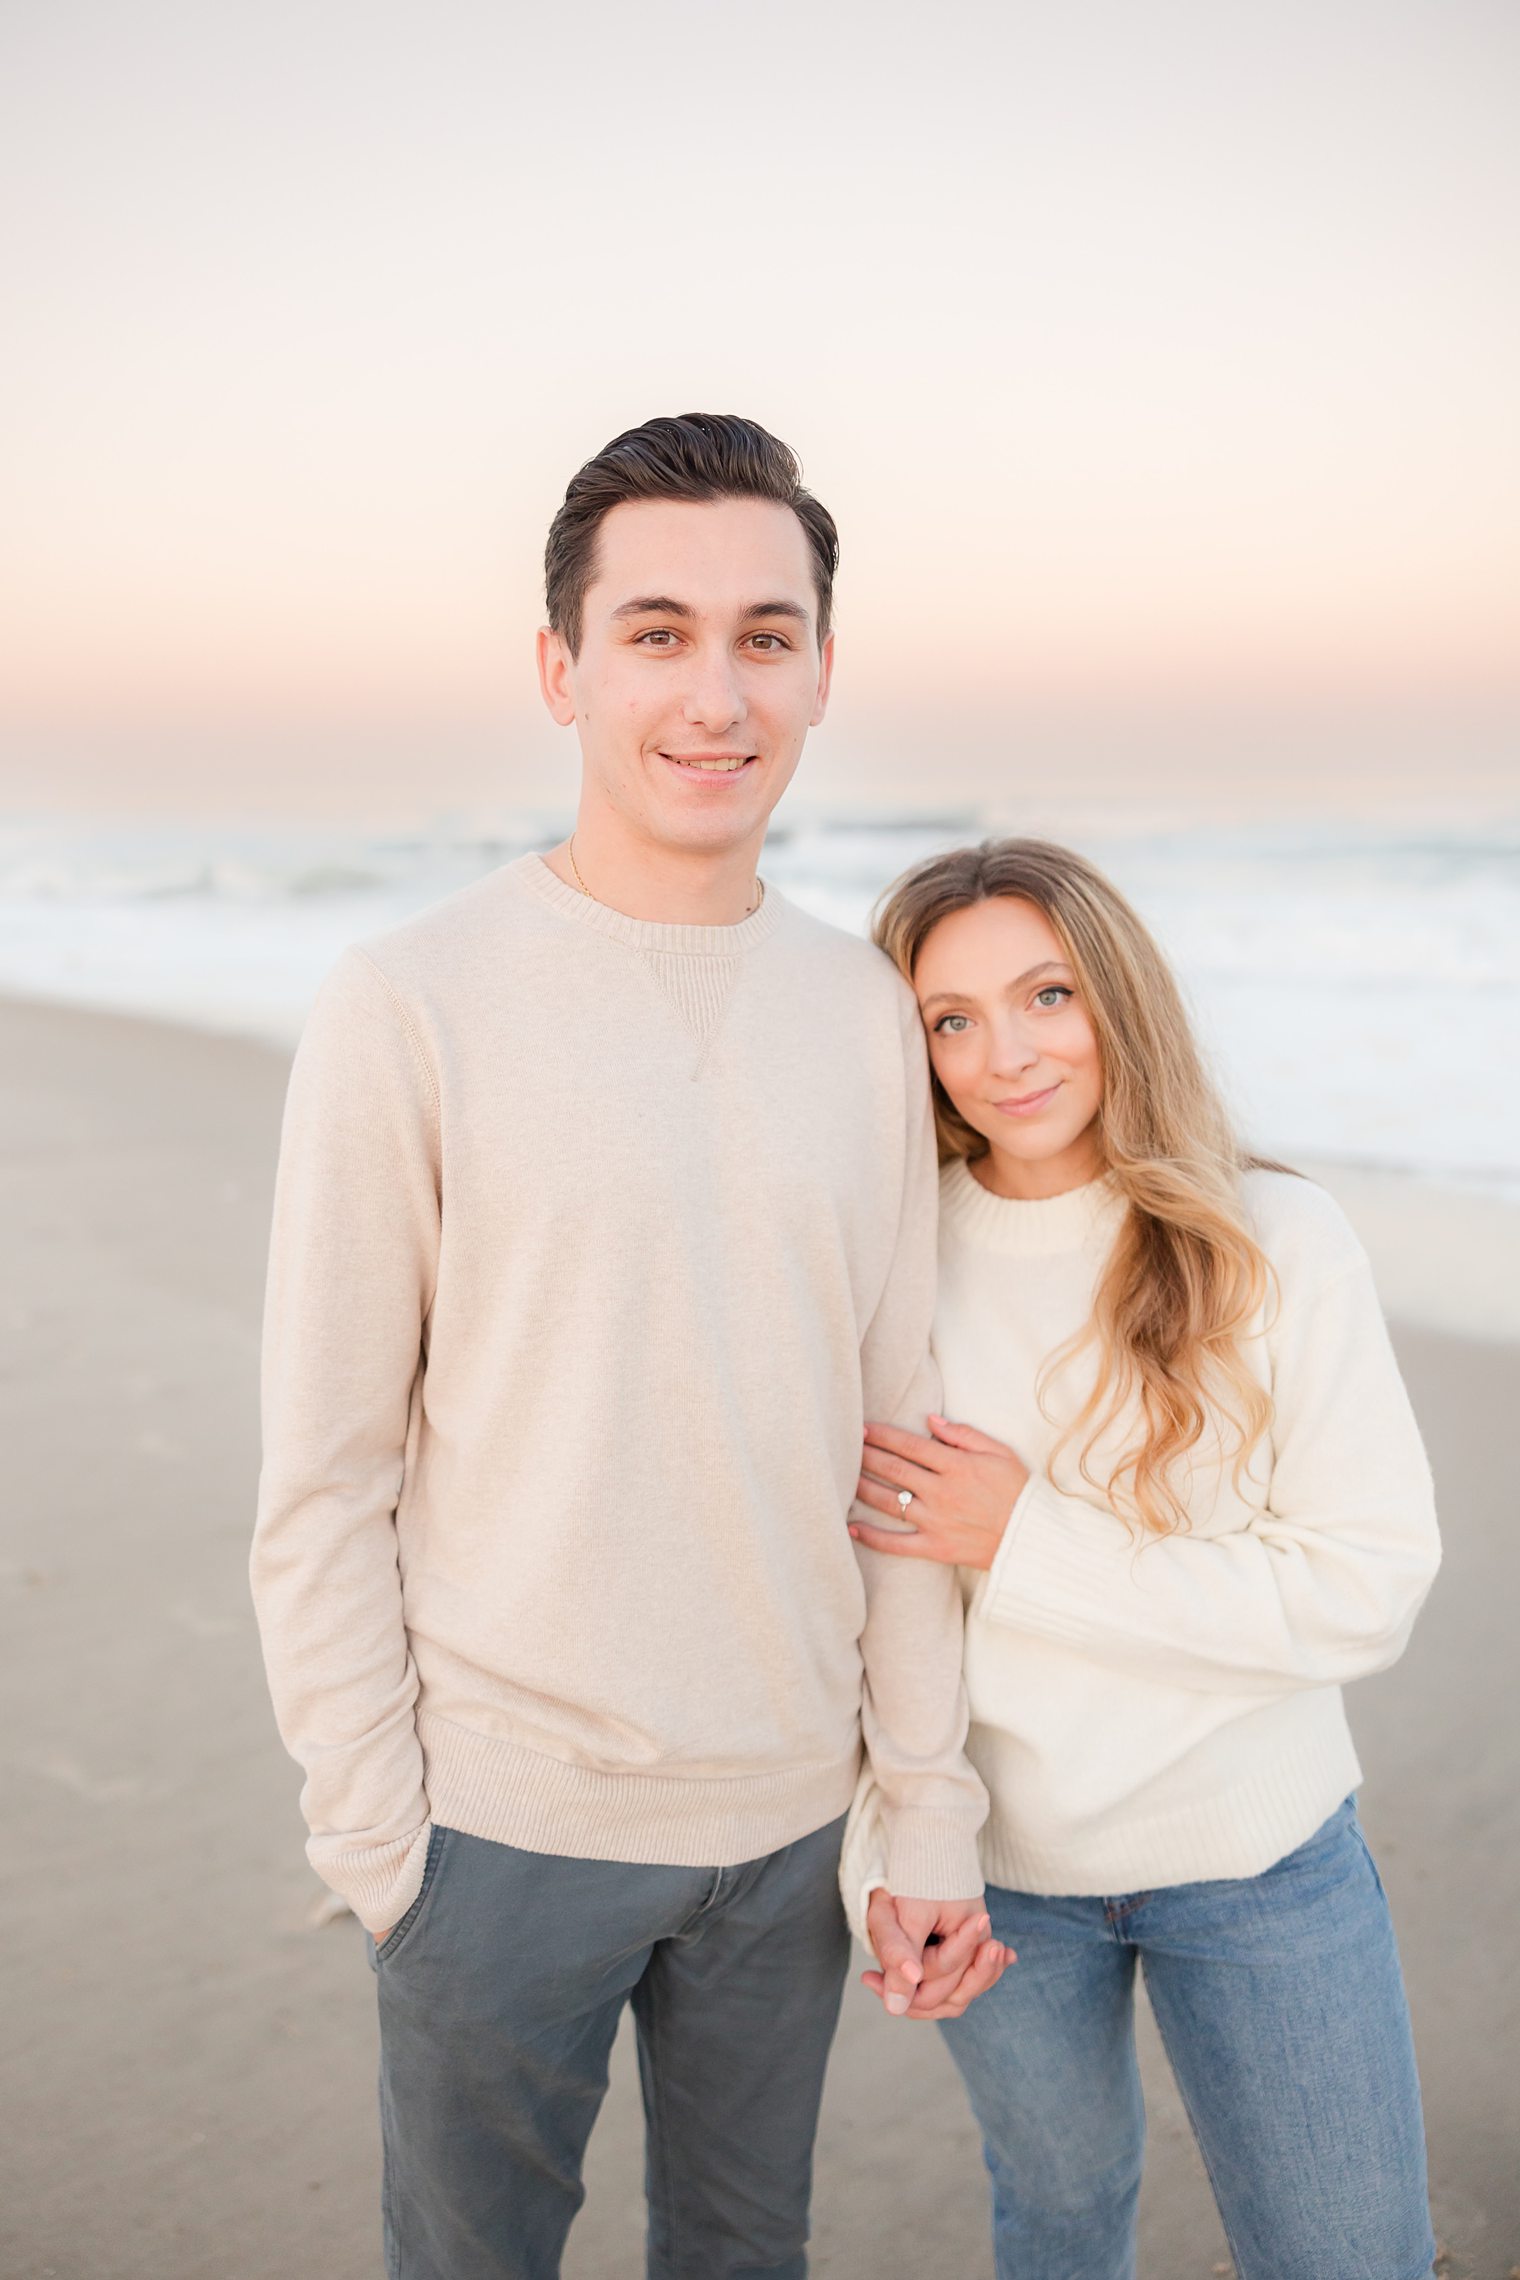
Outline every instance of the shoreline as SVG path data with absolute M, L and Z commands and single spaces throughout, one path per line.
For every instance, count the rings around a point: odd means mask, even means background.
M 1481 1343 L 1520 1344 L 1520 1202 L 1417 1175 L 1305 1159 L 1296 1168 L 1325 1188 L 1342 1207 L 1370 1257 L 1383 1309 L 1391 1322 Z
M 1488 1344 L 1520 1344 L 1520 1200 L 1424 1174 L 1303 1156 L 1293 1165 L 1338 1200 L 1370 1255 L 1384 1311 L 1392 1322 Z M 217 1058 L 244 1053 L 287 1070 L 294 1046 L 270 1034 L 209 1025 L 173 1015 L 96 1006 L 61 997 L 27 997 L 0 991 L 0 1019 L 96 1027 L 102 1039 L 138 1032 L 175 1039 Z

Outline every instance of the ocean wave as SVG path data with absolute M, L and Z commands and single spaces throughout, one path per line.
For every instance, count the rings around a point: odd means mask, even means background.
M 1409 1170 L 1513 1193 L 1520 1179 L 1520 829 L 1399 832 L 1345 823 L 1259 833 L 1137 829 L 1131 817 L 1123 829 L 1069 834 L 1114 875 L 1166 944 L 1247 1134 L 1268 1153 Z M 319 981 L 348 942 L 391 925 L 528 848 L 561 836 L 558 823 L 526 817 L 424 833 L 130 826 L 82 832 L 64 823 L 0 830 L 0 989 L 125 1010 L 292 1044 Z M 935 816 L 799 817 L 771 835 L 763 867 L 771 884 L 823 918 L 860 932 L 882 887 L 923 854 L 983 836 L 987 819 L 950 808 Z

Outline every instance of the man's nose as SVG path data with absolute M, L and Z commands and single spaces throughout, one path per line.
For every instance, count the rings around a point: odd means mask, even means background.
M 715 732 L 726 730 L 742 720 L 747 709 L 733 661 L 724 653 L 701 656 L 696 659 L 684 694 L 683 713 L 688 723 Z

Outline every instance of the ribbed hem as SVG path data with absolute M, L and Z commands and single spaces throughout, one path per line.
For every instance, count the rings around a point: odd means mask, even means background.
M 1194 1882 L 1243 1878 L 1260 1874 L 1302 1844 L 1361 1782 L 1361 1769 L 1344 1722 L 1340 1721 L 1310 1745 L 1261 1767 L 1255 1774 L 1212 1797 L 1190 1801 L 1165 1814 L 1126 1820 L 1119 1811 L 1106 1817 L 1101 1828 L 1040 1842 L 994 1810 L 982 1838 L 982 1864 L 989 1883 L 1039 1896 L 1114 1896 Z
M 943 1166 L 940 1185 L 942 1225 L 955 1229 L 975 1248 L 1010 1256 L 1059 1255 L 1109 1243 L 1126 1206 L 1111 1177 L 1107 1174 L 1057 1196 L 1032 1200 L 1001 1197 L 982 1187 L 964 1160 L 956 1159 Z
M 425 1764 L 425 1780 L 433 1821 L 469 1834 L 540 1853 L 634 1864 L 718 1868 L 757 1859 L 799 1840 L 844 1814 L 855 1790 L 859 1760 L 855 1754 L 835 1763 L 718 1780 L 654 1773 L 612 1772 L 562 1761 L 506 1740 L 485 1737 L 425 1712 L 417 1720 Z
M 638 951 L 731 958 L 758 946 L 774 933 L 787 907 L 783 896 L 767 884 L 759 907 L 746 918 L 732 925 L 666 924 L 635 919 L 599 902 L 559 878 L 536 852 L 518 858 L 504 867 L 506 874 L 562 916 Z

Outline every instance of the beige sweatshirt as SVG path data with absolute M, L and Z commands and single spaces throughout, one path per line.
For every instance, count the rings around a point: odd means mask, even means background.
M 862 1721 L 886 1805 L 889 1881 L 902 1894 L 953 1899 L 981 1890 L 975 1839 L 986 1799 L 964 1756 L 961 1603 L 954 1573 L 859 1552 L 846 1531 L 865 1415 L 921 1423 L 939 1388 L 927 1351 L 934 1293 L 935 1167 L 919 1021 L 910 996 L 876 950 L 805 916 L 772 889 L 754 915 L 730 928 L 639 923 L 582 896 L 533 855 L 340 961 L 314 1009 L 293 1070 L 278 1179 L 265 1332 L 265 1458 L 251 1570 L 272 1693 L 284 1741 L 303 1767 L 312 1863 L 373 1931 L 390 1926 L 416 1896 L 432 1821 L 531 1850 L 629 1862 L 727 1866 L 791 1843 L 845 1811 L 856 1781 Z
M 1340 1692 L 1344 1683 L 1385 1667 L 1399 1655 L 1440 1561 L 1430 1474 L 1362 1249 L 1336 1203 L 1312 1182 L 1261 1169 L 1244 1175 L 1242 1201 L 1278 1284 L 1247 1345 L 1249 1366 L 1274 1400 L 1273 1426 L 1237 1484 L 1216 1436 L 1196 1450 L 1186 1477 L 1187 1530 L 1141 1541 L 1081 1471 L 1081 1442 L 1058 1445 L 1094 1383 L 1092 1351 L 1040 1381 L 1047 1362 L 1085 1323 L 1125 1207 L 1106 1180 L 1042 1202 L 998 1198 L 956 1162 L 943 1172 L 940 1283 L 934 1335 L 948 1413 L 1008 1441 L 1033 1469 L 988 1574 L 966 1574 L 970 1751 L 992 1794 L 981 1854 L 989 1882 L 1038 1894 L 1108 1894 L 1259 1873 L 1307 1839 L 1361 1778 Z M 856 1921 L 871 1881 L 883 1880 L 874 1785 L 864 1776 L 842 1873 Z M 1102 1442 L 1090 1466 L 1099 1481 L 1138 1428 L 1133 1414 Z

